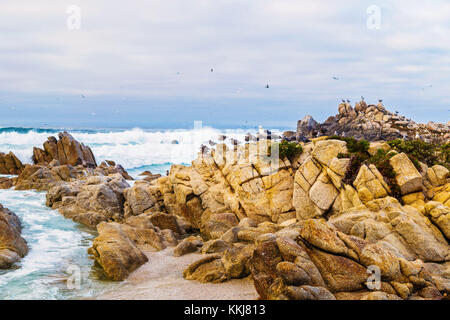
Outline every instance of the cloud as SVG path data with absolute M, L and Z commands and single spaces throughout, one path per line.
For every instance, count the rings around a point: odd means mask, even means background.
M 246 1 L 228 0 L 142 0 L 125 2 L 116 0 L 89 0 L 51 1 L 18 0 L 0 3 L 0 79 L 2 83 L 0 108 L 14 103 L 29 107 L 35 104 L 48 105 L 51 97 L 68 97 L 83 94 L 102 101 L 126 98 L 129 104 L 133 101 L 163 103 L 174 99 L 245 106 L 245 101 L 253 101 L 249 106 L 269 103 L 275 108 L 281 105 L 286 111 L 296 106 L 320 119 L 335 111 L 335 105 L 342 97 L 356 99 L 361 95 L 373 100 L 383 97 L 386 103 L 392 102 L 400 112 L 416 110 L 417 117 L 435 120 L 442 118 L 442 111 L 447 112 L 450 98 L 449 60 L 450 40 L 450 4 L 445 0 L 427 1 L 348 1 L 250 0 Z M 78 5 L 81 9 L 81 29 L 70 31 L 66 26 L 68 5 Z M 366 25 L 368 7 L 374 4 L 381 8 L 381 29 L 369 30 Z M 279 114 L 279 121 L 291 120 L 290 114 Z M 422 113 L 421 108 L 431 103 L 433 108 Z M 428 84 L 434 84 L 433 90 L 420 90 Z M 339 81 L 333 80 L 331 76 L 339 76 Z M 271 90 L 264 90 L 269 82 Z

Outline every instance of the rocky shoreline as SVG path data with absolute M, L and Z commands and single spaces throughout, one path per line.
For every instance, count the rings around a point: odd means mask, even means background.
M 214 149 L 203 148 L 191 166 L 173 165 L 167 176 L 152 175 L 149 171 L 131 186 L 127 181 L 132 179 L 123 168 L 110 160 L 97 165 L 93 151 L 65 132 L 48 139 L 42 149 L 34 148 L 33 164 L 23 164 L 12 154 L 0 154 L 0 174 L 18 174 L 18 177 L 0 180 L 0 187 L 22 190 L 33 189 L 47 191 L 46 205 L 75 221 L 97 229 L 99 234 L 88 251 L 110 279 L 118 281 L 125 279 L 145 264 L 151 269 L 148 252 L 170 250 L 175 258 L 194 252 L 200 258 L 185 268 L 183 275 L 185 281 L 220 283 L 243 278 L 251 279 L 257 294 L 262 299 L 340 300 L 403 299 L 447 299 L 450 291 L 450 179 L 448 152 L 450 129 L 448 124 L 417 124 L 385 109 L 382 104 L 368 105 L 362 100 L 353 109 L 347 102 L 339 105 L 339 114 L 320 124 L 308 117 L 299 122 L 297 132 L 286 132 L 281 143 L 273 137 L 261 135 L 241 145 L 214 144 Z M 16 261 L 26 254 L 24 243 L 20 241 L 20 224 L 6 209 L 2 210 L 8 217 L 6 227 L 13 236 L 0 239 L 0 261 Z M 401 141 L 419 144 L 429 151 L 429 146 L 438 146 L 425 156 L 417 150 L 410 151 Z M 2 258 L 3 247 L 15 253 L 14 259 Z

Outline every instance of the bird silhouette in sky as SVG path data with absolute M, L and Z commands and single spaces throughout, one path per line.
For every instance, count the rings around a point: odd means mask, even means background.
M 335 76 L 332 76 L 332 79 L 337 80 L 339 80 L 339 78 Z
M 269 84 L 268 85 L 267 83 L 266 88 L 269 88 Z
M 85 97 L 82 93 L 81 96 L 84 100 L 85 98 Z

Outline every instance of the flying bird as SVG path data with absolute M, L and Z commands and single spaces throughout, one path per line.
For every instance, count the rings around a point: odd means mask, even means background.
M 212 73 L 214 71 L 212 67 L 211 70 Z
M 266 88 L 269 88 L 269 85 L 267 83 Z
M 332 79 L 337 80 L 339 80 L 339 78 L 335 76 L 332 76 Z
M 85 97 L 82 93 L 81 96 L 84 100 L 85 98 Z

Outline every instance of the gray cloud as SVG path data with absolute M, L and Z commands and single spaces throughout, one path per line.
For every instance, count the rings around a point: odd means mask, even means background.
M 450 4 L 446 1 L 365 1 L 233 0 L 142 0 L 129 2 L 105 0 L 38 1 L 18 0 L 0 3 L 0 80 L 2 84 L 0 106 L 5 107 L 14 102 L 28 106 L 46 102 L 35 100 L 41 95 L 58 97 L 85 94 L 90 97 L 125 97 L 130 100 L 151 101 L 178 98 L 200 101 L 226 101 L 230 104 L 252 101 L 249 107 L 270 101 L 274 108 L 281 105 L 285 111 L 298 105 L 304 113 L 311 113 L 320 119 L 334 110 L 336 102 L 342 97 L 355 99 L 362 95 L 373 100 L 382 97 L 396 108 L 421 120 L 442 120 L 443 112 L 448 116 L 450 97 L 450 55 Z M 82 20 L 80 30 L 69 31 L 66 27 L 66 8 L 73 3 L 81 8 Z M 381 30 L 369 30 L 366 25 L 367 16 L 366 9 L 373 3 L 381 8 Z M 290 116 L 280 115 L 279 121 L 292 120 Z M 268 82 L 272 90 L 263 90 Z M 339 77 L 339 82 L 331 79 L 334 75 Z M 17 97 L 34 97 L 28 100 Z

